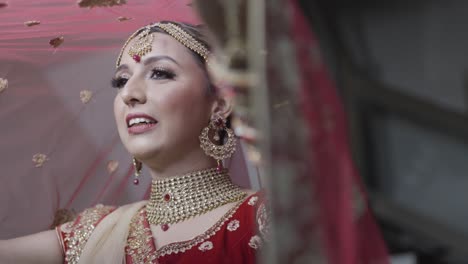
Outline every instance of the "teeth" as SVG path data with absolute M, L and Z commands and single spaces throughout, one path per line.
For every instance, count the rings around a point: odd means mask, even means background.
M 155 122 L 149 119 L 143 118 L 133 118 L 129 120 L 128 125 L 129 126 L 135 125 L 136 124 L 143 123 L 147 124 L 149 123 L 153 123 Z

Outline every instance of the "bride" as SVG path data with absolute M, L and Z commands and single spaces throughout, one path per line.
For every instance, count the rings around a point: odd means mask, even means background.
M 132 156 L 137 176 L 143 164 L 147 166 L 153 179 L 150 200 L 118 207 L 97 205 L 82 212 L 72 221 L 59 226 L 54 230 L 0 242 L 0 263 L 199 263 L 255 263 L 256 254 L 267 237 L 267 227 L 268 219 L 262 194 L 240 188 L 231 182 L 228 169 L 222 167 L 222 160 L 231 156 L 235 149 L 235 138 L 228 121 L 232 110 L 232 102 L 211 82 L 207 69 L 210 47 L 203 32 L 199 27 L 172 21 L 161 21 L 139 29 L 129 37 L 117 59 L 115 75 L 111 86 L 116 89 L 114 104 L 114 113 L 118 131 L 123 144 Z M 133 182 L 138 185 L 138 177 Z

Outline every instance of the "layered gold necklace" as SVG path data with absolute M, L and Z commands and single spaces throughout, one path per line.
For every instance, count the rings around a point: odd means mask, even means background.
M 239 201 L 246 197 L 246 193 L 237 186 L 232 183 L 227 170 L 225 169 L 210 168 L 205 170 L 197 171 L 178 176 L 165 179 L 152 181 L 150 200 L 146 206 L 147 217 L 150 224 L 161 225 L 162 230 L 165 231 L 169 228 L 169 224 L 174 224 L 205 213 L 228 203 Z

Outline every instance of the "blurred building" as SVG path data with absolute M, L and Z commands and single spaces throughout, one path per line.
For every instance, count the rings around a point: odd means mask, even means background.
M 465 51 L 468 46 L 468 1 L 401 1 L 370 1 L 308 0 L 301 2 L 320 38 L 322 48 L 344 100 L 349 117 L 354 156 L 371 196 L 372 206 L 381 226 L 392 254 L 412 253 L 419 263 L 468 263 L 468 154 L 468 56 Z

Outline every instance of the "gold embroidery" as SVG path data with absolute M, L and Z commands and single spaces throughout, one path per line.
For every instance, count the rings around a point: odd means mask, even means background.
M 171 254 L 180 252 L 184 252 L 190 249 L 196 245 L 201 243 L 208 239 L 214 235 L 219 231 L 226 221 L 228 221 L 244 201 L 243 199 L 232 208 L 217 222 L 209 229 L 204 233 L 198 236 L 191 240 L 180 242 L 172 243 L 164 246 L 157 250 L 156 255 L 158 257 Z
M 129 234 L 127 242 L 127 253 L 131 256 L 133 263 L 144 264 L 152 263 L 152 261 L 162 256 L 184 252 L 201 243 L 213 236 L 221 229 L 225 222 L 229 220 L 244 201 L 242 199 L 219 220 L 212 227 L 202 234 L 188 241 L 172 243 L 164 246 L 154 252 L 153 246 L 151 229 L 144 227 L 143 223 L 145 220 L 145 213 L 146 207 L 142 208 L 132 220 Z
M 110 206 L 96 205 L 95 207 L 87 209 L 80 214 L 78 221 L 72 224 L 71 228 L 71 232 L 65 233 L 65 238 L 64 240 L 66 244 L 65 257 L 65 262 L 70 264 L 74 264 L 78 263 L 80 256 L 85 245 L 96 225 L 99 220 L 104 216 L 110 213 L 114 208 Z
M 154 254 L 154 246 L 153 248 L 151 229 L 144 227 L 145 215 L 145 206 L 132 218 L 130 225 L 129 235 L 127 241 L 126 253 L 131 256 L 132 263 L 137 264 L 143 264 L 152 263 L 157 258 Z

